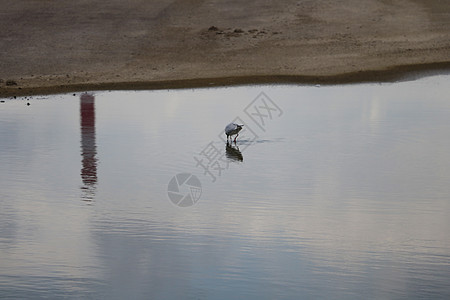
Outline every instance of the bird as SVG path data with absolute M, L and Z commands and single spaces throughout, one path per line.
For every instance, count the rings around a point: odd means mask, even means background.
M 236 144 L 236 140 L 239 134 L 239 131 L 243 129 L 241 128 L 245 125 L 241 125 L 234 123 L 229 123 L 225 128 L 225 133 L 227 136 L 227 140 L 228 142 L 228 138 L 232 138 L 233 135 L 236 135 L 235 139 L 234 137 L 234 141 Z

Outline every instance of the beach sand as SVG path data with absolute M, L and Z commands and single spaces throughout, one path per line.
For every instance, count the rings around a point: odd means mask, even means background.
M 145 1 L 141 0 L 77 1 L 66 0 L 50 1 L 27 1 L 3 0 L 0 15 L 0 97 L 94 90 L 179 88 L 256 83 L 317 83 L 326 84 L 374 81 L 393 81 L 410 75 L 450 70 L 450 1 L 408 0 L 352 0 L 342 1 L 330 0 L 262 1 L 213 0 Z

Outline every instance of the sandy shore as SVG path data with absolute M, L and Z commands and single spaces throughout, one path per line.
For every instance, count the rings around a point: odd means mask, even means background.
M 337 83 L 371 81 L 390 81 L 418 72 L 450 70 L 450 1 L 408 0 L 385 1 L 365 0 L 337 1 L 333 0 L 259 1 L 216 0 L 142 1 L 138 0 L 80 1 L 27 1 L 3 0 L 0 15 L 0 97 L 104 89 L 144 89 L 189 87 L 257 83 L 295 82 L 302 83 Z

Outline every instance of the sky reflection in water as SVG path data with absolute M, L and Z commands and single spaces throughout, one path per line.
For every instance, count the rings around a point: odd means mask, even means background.
M 2 149 L 0 156 L 0 298 L 74 297 L 117 298 L 269 299 L 274 298 L 448 298 L 450 271 L 450 186 L 450 104 L 449 76 L 435 76 L 416 81 L 391 84 L 318 87 L 304 86 L 262 86 L 214 89 L 140 92 L 98 92 L 94 94 L 60 95 L 31 100 L 28 108 L 23 100 L 8 100 L 0 105 L 0 136 Z M 201 181 L 202 192 L 199 201 L 191 207 L 179 208 L 168 199 L 168 182 L 178 173 L 191 173 Z M 261 128 L 246 113 L 246 108 L 262 91 L 283 113 L 275 115 Z M 208 146 L 219 150 L 224 168 L 212 178 L 195 161 Z M 237 143 L 226 146 L 223 127 L 237 117 L 247 125 Z

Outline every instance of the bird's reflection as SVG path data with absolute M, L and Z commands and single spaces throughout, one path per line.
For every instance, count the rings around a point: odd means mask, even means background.
M 96 136 L 95 121 L 95 98 L 92 94 L 84 93 L 80 97 L 80 117 L 81 139 L 81 149 L 82 161 L 81 176 L 83 184 L 81 188 L 83 194 L 82 199 L 86 201 L 91 201 L 94 199 L 95 195 L 97 180 Z
M 234 161 L 242 162 L 243 160 L 243 156 L 237 145 L 231 141 L 227 141 L 226 148 L 226 155 L 227 159 Z

